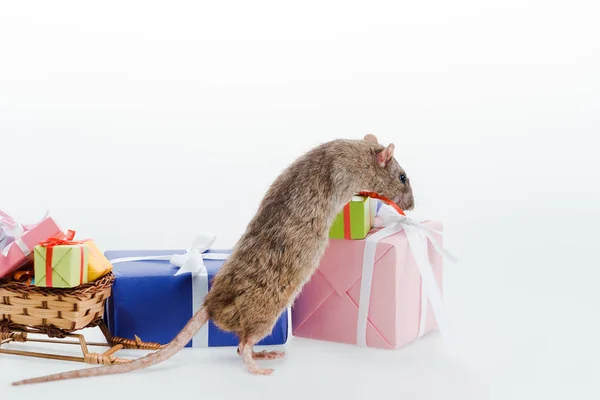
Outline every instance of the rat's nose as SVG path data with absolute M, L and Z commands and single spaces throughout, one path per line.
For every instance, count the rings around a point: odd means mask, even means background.
M 406 210 L 412 210 L 414 206 L 414 199 L 411 193 L 405 193 L 402 197 L 399 205 Z

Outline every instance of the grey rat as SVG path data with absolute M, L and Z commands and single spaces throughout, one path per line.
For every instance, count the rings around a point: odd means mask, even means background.
M 338 139 L 321 144 L 298 158 L 279 175 L 267 191 L 256 213 L 220 270 L 213 279 L 212 286 L 201 307 L 175 338 L 160 350 L 125 364 L 105 366 L 56 374 L 12 383 L 16 385 L 130 372 L 159 363 L 171 357 L 183 348 L 210 318 L 220 329 L 237 334 L 239 341 L 238 351 L 246 367 L 252 374 L 270 375 L 273 370 L 260 367 L 255 360 L 281 358 L 285 353 L 274 351 L 254 353 L 253 346 L 270 333 L 282 312 L 291 305 L 302 288 L 316 270 L 328 243 L 328 233 L 336 215 L 355 194 L 361 191 L 375 192 L 391 200 L 403 210 L 413 209 L 414 202 L 410 181 L 394 157 L 394 145 L 382 146 L 374 135 L 368 134 L 361 140 Z

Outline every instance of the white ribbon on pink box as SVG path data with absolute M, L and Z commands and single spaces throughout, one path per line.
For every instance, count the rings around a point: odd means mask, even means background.
M 451 352 L 455 351 L 454 341 L 449 328 L 449 319 L 447 315 L 440 290 L 427 255 L 427 241 L 431 242 L 437 252 L 452 261 L 457 261 L 449 252 L 441 247 L 433 234 L 443 234 L 397 212 L 392 207 L 382 204 L 377 218 L 381 221 L 375 223 L 376 228 L 383 228 L 367 235 L 364 252 L 360 292 L 357 332 L 357 344 L 367 348 L 367 322 L 377 244 L 381 239 L 398 233 L 404 230 L 413 256 L 418 267 L 423 287 L 419 337 L 424 333 L 427 313 L 427 299 L 430 302 L 441 334 L 448 348 Z
M 35 227 L 39 222 L 34 224 L 21 224 L 8 214 L 0 210 L 0 243 L 4 243 L 4 246 L 0 247 L 0 255 L 7 256 L 11 246 L 18 246 L 25 256 L 28 256 L 32 250 L 25 244 L 21 238 L 28 231 Z M 48 217 L 49 213 L 48 210 L 40 221 L 41 221 Z
M 9 245 L 14 242 L 15 238 L 19 238 L 24 232 L 24 227 L 13 219 L 11 216 L 0 210 L 0 252 L 4 251 Z

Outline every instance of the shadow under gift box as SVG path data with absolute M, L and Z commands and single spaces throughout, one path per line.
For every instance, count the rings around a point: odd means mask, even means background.
M 175 276 L 179 268 L 173 265 L 167 260 L 144 260 L 114 263 L 113 270 L 115 277 L 111 295 L 106 303 L 104 319 L 112 335 L 129 339 L 134 339 L 136 335 L 146 342 L 169 343 L 184 327 L 194 313 L 194 302 L 201 293 L 193 293 L 192 275 L 188 273 Z M 239 342 L 238 337 L 234 334 L 222 331 L 209 320 L 208 325 L 208 343 L 203 343 L 194 337 L 185 347 L 202 347 L 237 346 Z M 257 345 L 281 345 L 286 343 L 288 334 L 288 313 L 286 309 L 279 318 L 270 335 L 262 339 Z M 125 257 L 142 257 L 177 254 L 185 254 L 185 250 L 128 250 L 126 251 L 106 251 L 105 256 L 110 260 Z M 212 279 L 225 261 L 205 259 L 204 261 L 208 274 L 208 288 L 210 292 Z M 209 250 L 204 253 L 231 253 L 231 250 Z
M 295 301 L 291 311 L 292 323 L 292 334 L 297 337 L 307 338 L 351 344 L 357 344 L 358 315 L 364 252 L 366 240 L 353 240 L 331 239 L 317 270 L 304 287 Z M 391 349 L 397 349 L 417 339 L 421 322 L 421 313 L 423 289 L 419 270 L 411 252 L 405 231 L 380 239 L 376 248 L 367 324 L 366 343 L 368 347 Z M 427 252 L 438 286 L 442 291 L 442 257 L 429 242 Z M 437 329 L 437 323 L 431 305 L 427 302 L 423 334 Z M 423 224 L 437 231 L 442 231 L 442 224 L 434 221 L 428 221 Z M 436 238 L 442 247 L 442 235 L 436 234 Z

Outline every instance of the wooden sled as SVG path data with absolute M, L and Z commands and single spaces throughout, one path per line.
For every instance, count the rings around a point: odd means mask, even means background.
M 144 342 L 137 337 L 133 340 L 112 336 L 103 321 L 104 305 L 111 293 L 114 275 L 110 273 L 99 280 L 72 288 L 45 288 L 14 281 L 0 280 L 0 354 L 4 354 L 106 365 L 127 363 L 133 360 L 119 358 L 114 355 L 118 350 L 125 349 L 157 350 L 163 347 L 158 343 Z M 5 349 L 1 347 L 10 343 L 28 343 L 26 342 L 80 345 L 83 357 Z M 106 339 L 106 343 L 87 342 L 82 334 L 75 333 L 81 329 L 99 327 Z M 110 347 L 105 352 L 99 353 L 90 352 L 88 346 Z M 30 338 L 32 334 L 48 335 L 48 339 L 40 339 Z M 75 340 L 64 340 L 70 338 Z

